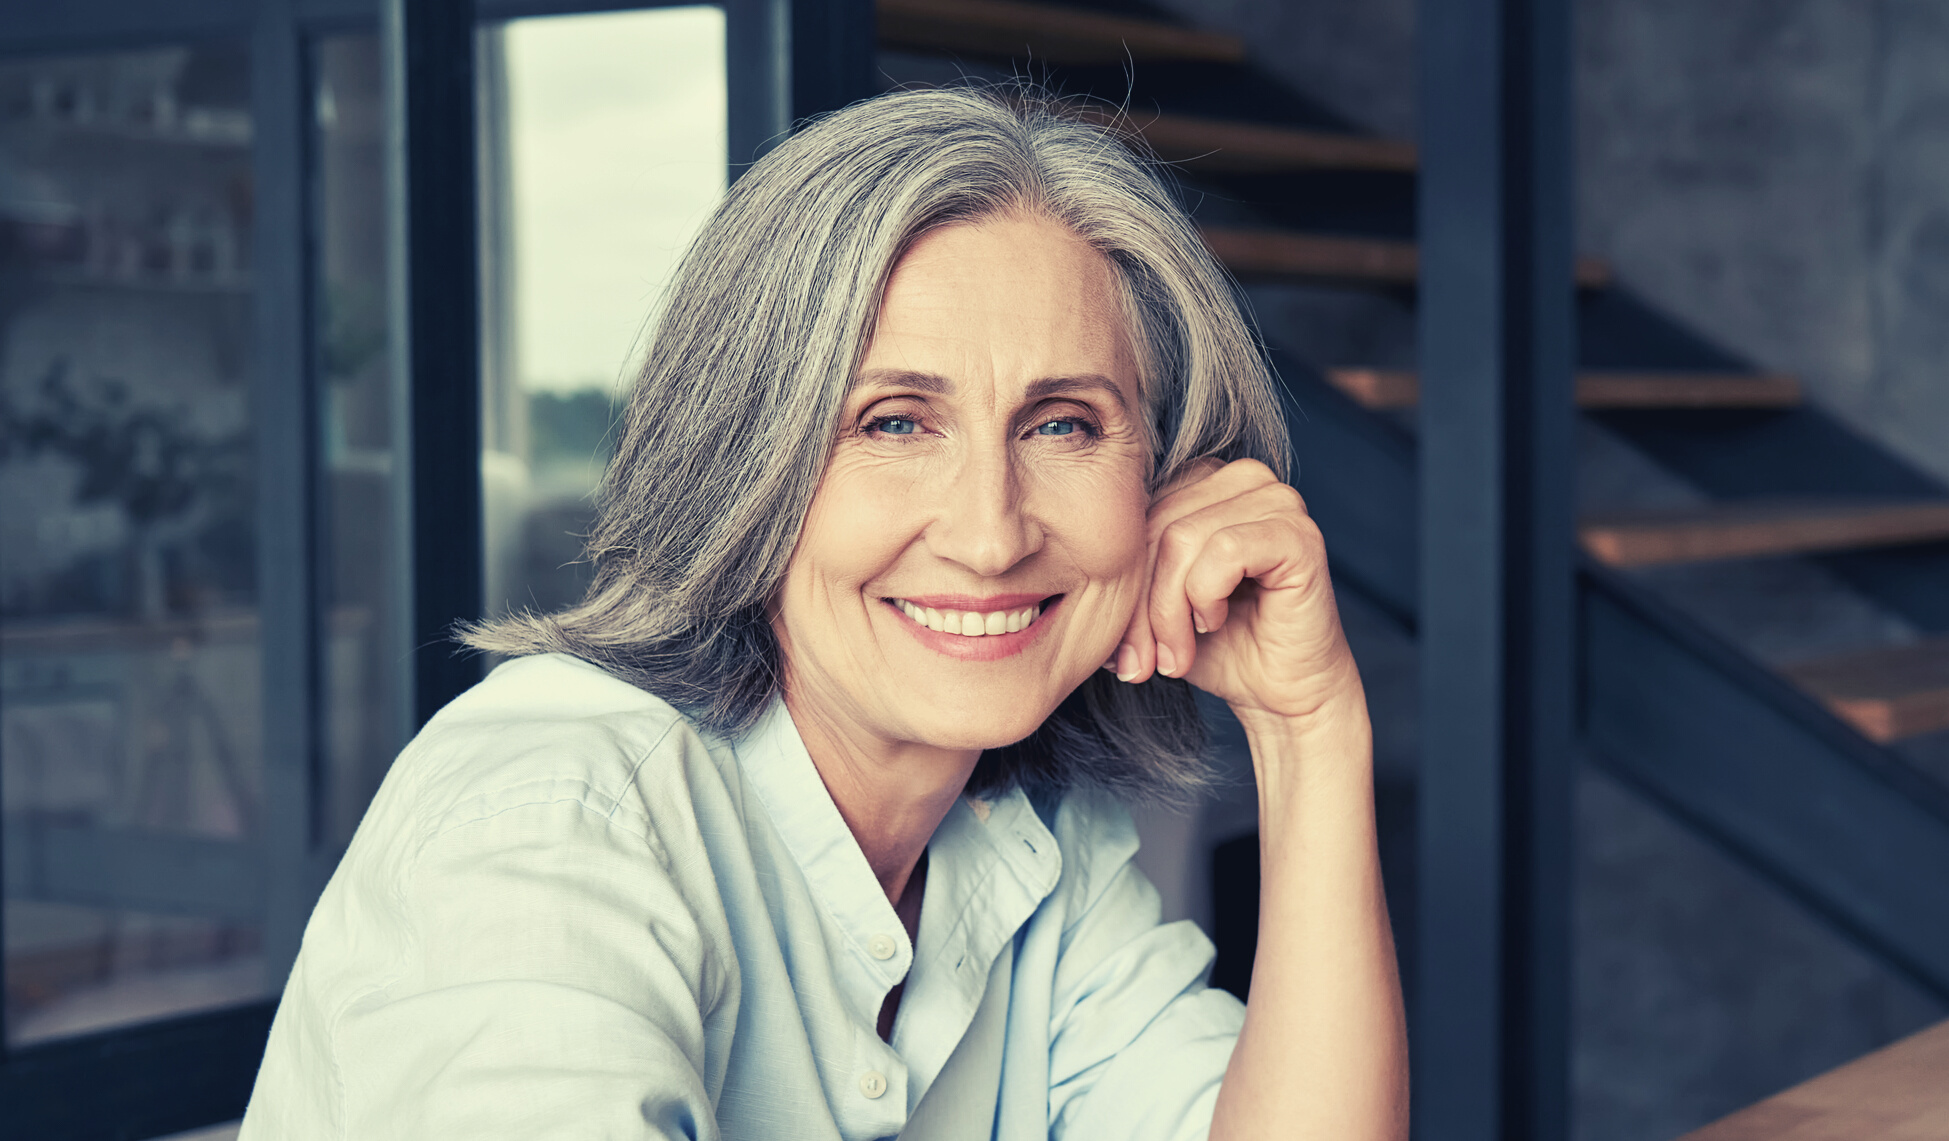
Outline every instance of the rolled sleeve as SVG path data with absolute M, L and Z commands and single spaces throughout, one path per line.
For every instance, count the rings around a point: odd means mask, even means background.
M 711 1077 L 707 1071 L 705 1018 L 724 996 L 726 975 L 700 916 L 637 821 L 612 819 L 576 799 L 553 799 L 502 808 L 445 828 L 426 843 L 400 887 L 399 906 L 412 934 L 398 977 L 347 1002 L 330 1026 L 346 1136 L 362 1138 L 716 1138 Z

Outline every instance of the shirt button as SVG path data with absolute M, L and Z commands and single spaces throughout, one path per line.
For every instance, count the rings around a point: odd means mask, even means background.
M 871 937 L 868 943 L 868 951 L 876 960 L 889 960 L 897 953 L 897 944 L 894 939 L 885 934 L 878 934 Z
M 885 1077 L 879 1071 L 868 1071 L 860 1077 L 859 1086 L 862 1094 L 869 1099 L 878 1099 L 886 1092 L 887 1084 Z

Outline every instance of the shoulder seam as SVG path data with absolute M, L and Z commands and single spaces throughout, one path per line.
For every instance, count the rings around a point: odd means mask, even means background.
M 625 791 L 635 784 L 638 773 L 675 730 L 679 724 L 689 724 L 680 714 L 668 724 L 655 740 L 646 746 L 615 791 L 614 797 L 605 818 L 612 816 L 619 810 Z
M 421 856 L 432 843 L 452 833 L 521 809 L 565 804 L 572 804 L 612 827 L 622 827 L 625 822 L 615 818 L 620 808 L 620 793 L 606 812 L 600 807 L 601 795 L 586 781 L 570 778 L 556 778 L 511 785 L 498 791 L 503 794 L 517 791 L 528 785 L 547 786 L 574 785 L 586 791 L 585 795 L 537 795 L 478 812 L 458 820 L 450 812 L 443 823 L 430 828 L 414 849 L 410 860 L 399 881 L 402 887 L 416 875 Z M 627 822 L 636 828 L 622 828 L 644 841 L 660 864 L 668 866 L 667 856 L 661 844 L 648 828 L 648 816 L 631 810 Z

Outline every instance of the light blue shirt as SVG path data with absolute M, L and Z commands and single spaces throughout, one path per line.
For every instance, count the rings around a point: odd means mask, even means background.
M 1212 945 L 1192 923 L 1161 924 L 1157 893 L 1130 861 L 1138 845 L 1128 812 L 1105 796 L 1078 792 L 1044 805 L 1018 791 L 957 802 L 931 840 L 918 944 L 914 947 L 835 806 L 781 702 L 736 741 L 704 734 L 664 702 L 579 660 L 553 654 L 510 661 L 435 717 L 396 762 L 314 912 L 279 1008 L 242 1132 L 242 1141 L 729 1138 L 858 1141 L 884 1137 L 1135 1140 L 1204 1137 L 1244 1010 L 1233 996 L 1205 987 Z M 891 1044 L 878 1038 L 875 1019 L 890 988 L 906 979 Z

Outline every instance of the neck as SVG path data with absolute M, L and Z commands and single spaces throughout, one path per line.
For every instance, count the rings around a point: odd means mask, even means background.
M 797 699 L 788 684 L 785 700 L 787 709 L 830 795 L 889 900 L 898 905 L 929 840 L 964 788 L 980 756 L 980 750 L 953 750 L 906 742 L 884 741 L 852 731 L 808 702 Z

